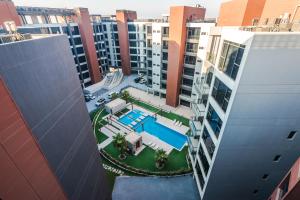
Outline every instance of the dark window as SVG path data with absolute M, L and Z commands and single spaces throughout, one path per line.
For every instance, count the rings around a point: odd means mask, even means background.
M 295 135 L 296 135 L 297 131 L 291 131 L 287 137 L 287 139 L 291 140 L 294 139 Z
M 168 37 L 169 35 L 169 27 L 163 27 L 162 29 L 162 33 L 163 37 Z
M 80 34 L 78 26 L 74 26 L 70 27 L 70 28 L 72 35 L 80 35 Z
M 162 55 L 162 60 L 168 60 L 168 53 L 167 52 L 163 52 Z
M 187 42 L 186 45 L 186 52 L 197 53 L 197 49 L 198 45 L 197 43 L 193 43 Z
M 264 174 L 262 177 L 263 180 L 268 180 L 266 179 L 270 176 L 268 174 Z
M 211 158 L 212 158 L 213 154 L 214 154 L 215 146 L 209 133 L 206 127 L 204 125 L 203 135 L 202 133 L 202 138 L 206 147 L 207 150 Z
M 135 32 L 136 30 L 136 29 L 135 25 L 129 24 L 128 27 L 128 31 Z
M 223 47 L 221 53 L 219 64 L 218 68 L 234 80 L 235 80 L 239 69 L 240 62 L 241 62 L 245 47 L 246 46 L 231 42 L 225 40 L 223 44 Z
M 193 76 L 194 76 L 194 73 L 195 69 L 189 68 L 184 68 L 184 75 Z
M 190 91 L 183 89 L 181 90 L 181 94 L 189 96 L 191 96 L 191 91 Z
M 131 67 L 138 67 L 137 63 L 135 62 L 131 62 Z
M 187 31 L 187 38 L 190 39 L 198 39 L 200 36 L 200 32 L 201 32 L 200 30 L 202 29 L 194 27 L 189 27 Z
M 162 63 L 162 68 L 163 70 L 167 70 L 168 66 L 167 63 Z
M 208 72 L 206 80 L 206 82 L 210 87 L 212 79 L 213 75 L 213 73 L 212 72 Z
M 192 87 L 193 83 L 193 80 L 184 78 L 182 80 L 182 84 L 188 86 Z
M 279 162 L 280 158 L 281 160 L 281 155 L 276 155 L 273 160 L 275 162 Z
M 115 23 L 113 26 L 113 30 L 116 31 L 118 31 L 117 25 Z
M 190 107 L 190 102 L 186 101 L 181 99 L 180 101 L 180 105 L 187 106 L 185 107 Z
M 51 27 L 51 30 L 52 34 L 60 34 L 60 28 L 58 27 Z
M 185 55 L 185 62 L 186 64 L 195 65 L 196 63 L 196 57 L 194 56 Z
M 84 51 L 83 47 L 78 47 L 76 48 L 77 54 L 81 54 L 85 52 Z
M 137 46 L 135 41 L 130 41 L 129 44 L 130 47 L 136 47 Z
M 136 34 L 134 34 L 130 33 L 129 35 L 129 39 L 136 39 Z
M 82 44 L 81 38 L 79 37 L 75 37 L 77 38 L 73 38 L 75 45 L 79 45 Z
M 200 145 L 198 153 L 203 167 L 205 174 L 206 175 L 207 175 L 209 168 L 210 167 L 204 152 L 202 147 L 200 143 Z
M 106 31 L 107 31 L 106 25 L 103 25 L 103 30 Z
M 232 90 L 228 88 L 225 84 L 216 77 L 215 76 L 214 87 L 213 85 L 212 95 L 224 112 L 226 112 L 226 111 L 229 101 L 232 91 Z
M 89 78 L 89 73 L 87 72 L 85 73 L 83 73 L 83 77 L 84 79 Z
M 204 180 L 200 167 L 199 163 L 198 162 L 197 160 L 196 164 L 195 168 L 196 168 L 197 175 L 200 185 L 200 186 L 202 190 L 205 182 L 204 181 Z
M 80 63 L 86 62 L 86 60 L 85 56 L 81 56 L 78 58 Z
M 137 54 L 137 49 L 134 49 L 130 48 L 130 54 Z
M 137 61 L 137 56 L 130 56 L 132 62 L 133 61 Z
M 81 65 L 80 69 L 81 67 L 81 71 L 85 71 L 88 70 L 87 64 L 83 64 L 85 65 Z
M 216 137 L 218 138 L 222 125 L 223 122 L 222 121 L 216 112 L 210 104 L 209 105 L 209 106 L 206 118 L 215 134 Z

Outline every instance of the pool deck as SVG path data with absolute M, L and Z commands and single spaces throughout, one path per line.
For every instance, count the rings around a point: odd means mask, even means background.
M 126 91 L 128 91 L 130 95 L 137 99 L 142 101 L 153 105 L 157 107 L 159 107 L 165 110 L 170 111 L 176 114 L 180 115 L 189 119 L 193 116 L 193 112 L 192 112 L 191 108 L 184 106 L 180 105 L 175 108 L 175 107 L 170 106 L 166 105 L 166 100 L 163 98 L 158 97 L 141 90 L 131 87 L 127 88 Z
M 141 133 L 143 139 L 143 143 L 151 148 L 155 150 L 158 149 L 163 149 L 167 154 L 171 153 L 171 152 L 174 148 L 173 146 L 148 133 L 144 131 Z M 188 132 L 189 128 L 189 127 L 182 125 L 179 127 L 180 126 L 175 126 L 173 121 L 167 118 L 157 115 L 157 122 L 167 127 L 180 133 L 184 135 Z M 154 113 L 143 108 L 139 106 L 135 105 L 133 105 L 133 109 L 135 109 L 139 110 L 148 115 L 152 116 L 156 113 Z M 128 106 L 129 109 L 131 109 L 131 106 Z M 180 151 L 182 149 L 176 149 Z M 131 110 L 127 112 L 127 113 L 132 111 Z

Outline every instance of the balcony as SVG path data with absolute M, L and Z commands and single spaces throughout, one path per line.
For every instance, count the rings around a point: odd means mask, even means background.
M 201 124 L 200 121 L 198 121 L 190 120 L 189 125 L 190 123 L 191 132 L 188 138 L 188 142 L 189 150 L 192 155 L 195 155 L 196 151 L 200 141 Z
M 204 116 L 205 112 L 205 105 L 202 103 L 192 103 L 191 105 L 193 113 L 196 115 L 194 116 L 200 117 Z

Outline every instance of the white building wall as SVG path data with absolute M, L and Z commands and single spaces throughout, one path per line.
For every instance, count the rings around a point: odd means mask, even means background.
M 236 80 L 234 81 L 215 67 L 215 75 L 232 90 L 230 101 L 225 114 L 213 98 L 209 96 L 209 102 L 224 122 L 216 146 L 215 155 L 210 162 L 211 166 L 207 178 L 207 184 L 201 194 L 204 200 L 230 199 L 231 200 L 266 199 L 298 156 L 300 151 L 300 139 L 298 134 L 293 141 L 286 138 L 291 131 L 300 129 L 300 80 L 298 75 L 300 71 L 299 65 L 300 61 L 300 38 L 300 33 L 259 33 L 225 30 L 222 34 L 222 42 L 224 39 L 246 45 L 246 47 Z M 272 160 L 277 154 L 282 156 L 280 162 L 276 163 Z M 269 174 L 269 179 L 262 180 L 263 174 Z M 205 119 L 205 124 L 208 129 L 209 125 Z M 257 194 L 253 194 L 254 190 L 258 190 Z M 211 129 L 207 131 L 212 135 Z

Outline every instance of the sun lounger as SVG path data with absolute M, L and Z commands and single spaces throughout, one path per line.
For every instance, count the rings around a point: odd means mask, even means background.
M 140 118 L 141 120 L 146 118 L 144 117 L 146 116 L 141 116 Z
M 135 120 L 138 122 L 140 122 L 142 120 L 139 118 Z
M 148 146 L 151 146 L 152 144 L 152 142 L 147 143 Z
M 145 113 L 142 113 L 142 117 L 143 116 L 145 117 L 149 115 Z
M 182 126 L 182 122 L 179 122 L 179 125 L 177 126 L 181 127 Z
M 176 123 L 176 119 L 174 119 L 173 122 L 174 125 Z
M 132 125 L 136 125 L 138 123 L 134 121 L 130 124 Z
M 131 124 L 127 125 L 131 128 L 133 127 Z

